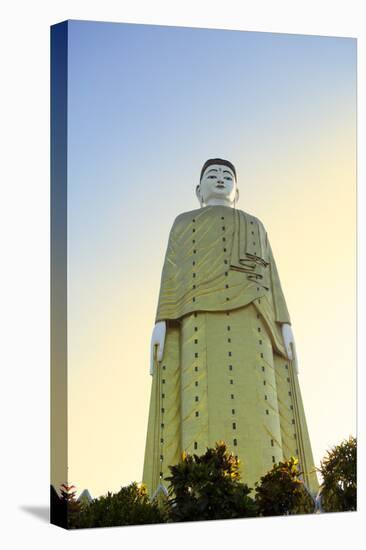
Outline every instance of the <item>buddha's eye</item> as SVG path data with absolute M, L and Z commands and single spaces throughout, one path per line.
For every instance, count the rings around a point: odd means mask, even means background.
M 227 176 L 223 179 L 230 180 L 230 181 L 233 179 L 229 176 Z
M 208 176 L 208 178 L 216 178 L 216 176 L 215 175 L 212 175 Z

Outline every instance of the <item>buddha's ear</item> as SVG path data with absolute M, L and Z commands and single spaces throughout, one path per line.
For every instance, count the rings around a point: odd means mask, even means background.
M 196 187 L 196 195 L 198 199 L 201 206 L 203 205 L 203 201 L 200 193 L 200 185 L 199 183 Z
M 238 202 L 239 198 L 239 190 L 237 187 L 236 189 L 235 202 Z

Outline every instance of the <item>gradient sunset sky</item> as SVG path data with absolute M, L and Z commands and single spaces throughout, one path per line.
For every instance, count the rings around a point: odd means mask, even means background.
M 98 496 L 134 481 L 141 481 L 150 394 L 149 349 L 156 309 L 162 266 L 170 228 L 177 214 L 199 207 L 194 191 L 204 161 L 213 157 L 227 158 L 236 166 L 240 193 L 238 207 L 260 218 L 268 231 L 292 320 L 300 369 L 299 379 L 316 465 L 328 449 L 356 431 L 356 39 L 165 26 L 69 21 L 68 128 L 68 284 L 69 482 Z

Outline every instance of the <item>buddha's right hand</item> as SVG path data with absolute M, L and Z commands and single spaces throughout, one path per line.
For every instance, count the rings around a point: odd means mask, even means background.
M 152 335 L 151 340 L 151 347 L 150 370 L 150 374 L 153 375 L 154 371 L 154 367 L 155 361 L 161 362 L 163 358 L 165 340 L 166 330 L 166 321 L 160 321 L 155 324 Z

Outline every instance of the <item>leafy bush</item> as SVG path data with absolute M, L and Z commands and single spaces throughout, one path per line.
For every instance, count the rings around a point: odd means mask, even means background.
M 225 442 L 217 442 L 215 448 L 208 448 L 206 453 L 200 456 L 183 453 L 181 462 L 174 466 L 170 466 L 171 475 L 165 479 L 170 482 L 169 491 L 170 496 L 169 521 L 194 521 L 233 518 L 251 517 L 256 515 L 255 504 L 253 499 L 249 497 L 250 490 L 247 485 L 240 481 L 239 464 L 238 458 L 228 452 Z
M 155 503 L 151 503 L 144 485 L 140 486 L 135 482 L 126 487 L 122 487 L 119 492 L 115 493 L 108 492 L 107 495 L 99 497 L 88 504 L 83 505 L 79 517 L 78 524 L 74 526 L 78 528 L 117 526 L 145 524 L 160 523 L 164 521 L 163 515 L 158 507 Z
M 321 486 L 321 498 L 323 510 L 327 512 L 354 511 L 357 509 L 357 441 L 355 437 L 350 436 L 348 440 L 344 440 L 341 444 L 332 448 L 327 454 L 321 463 L 319 470 L 323 478 L 323 482 Z
M 258 509 L 258 515 L 265 516 L 272 516 L 310 513 L 314 512 L 315 506 L 314 502 L 312 498 L 305 487 L 303 482 L 300 478 L 300 473 L 298 469 L 298 461 L 294 456 L 288 460 L 274 465 L 272 469 L 257 482 L 255 492 L 256 492 L 255 499 Z

